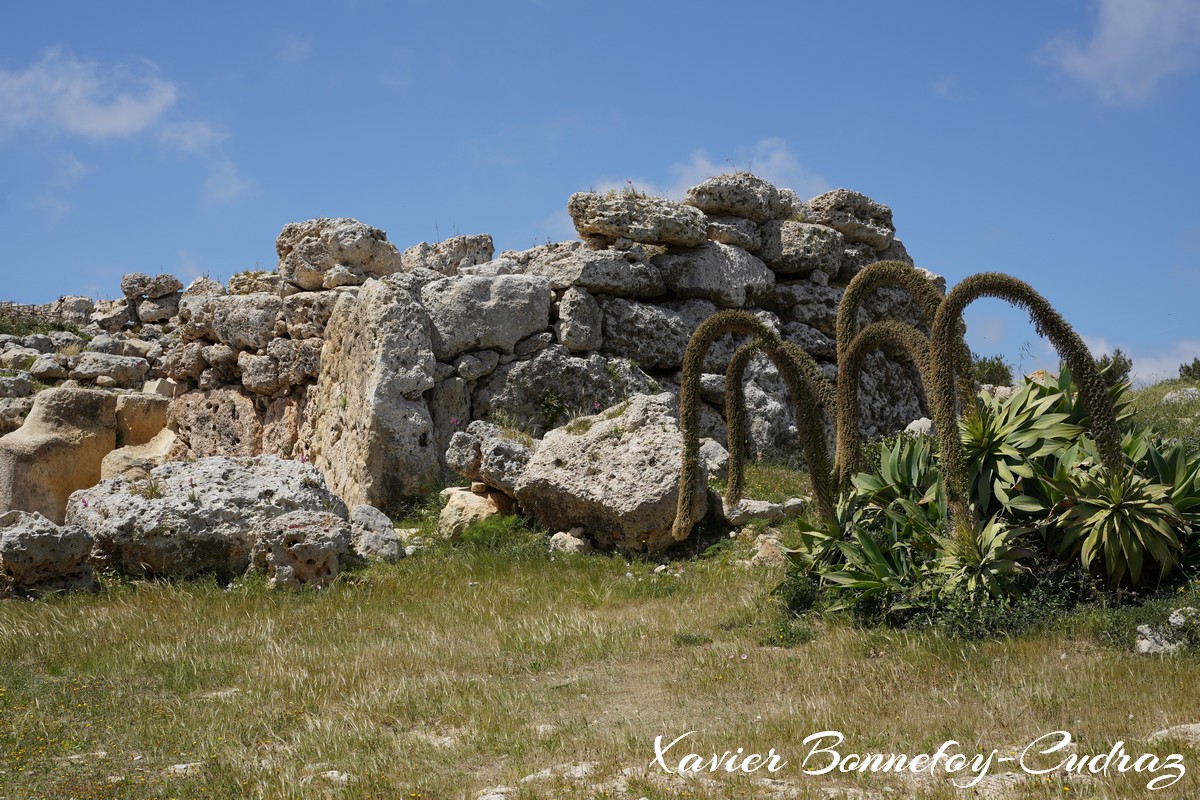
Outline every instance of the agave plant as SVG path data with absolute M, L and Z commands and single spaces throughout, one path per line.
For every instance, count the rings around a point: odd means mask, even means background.
M 1061 555 L 1079 556 L 1085 568 L 1091 569 L 1102 566 L 1114 588 L 1127 577 L 1132 586 L 1140 582 L 1148 566 L 1157 566 L 1160 579 L 1178 565 L 1183 548 L 1182 538 L 1190 531 L 1188 524 L 1171 502 L 1172 485 L 1153 483 L 1130 468 L 1115 474 L 1103 468 L 1073 471 L 1068 478 L 1041 478 L 1060 498 L 1052 516 L 1052 544 Z
M 1084 432 L 1084 428 L 1069 421 L 1070 413 L 1053 410 L 1065 400 L 1063 392 L 1047 392 L 1035 382 L 1027 380 L 1007 399 L 981 392 L 975 403 L 959 420 L 963 456 L 968 465 L 970 497 L 980 515 L 992 516 L 1002 508 L 1011 513 L 1046 512 L 1046 507 L 1035 498 L 1021 491 L 1024 484 L 1036 480 L 1043 472 L 1037 460 L 1061 452 Z
M 952 536 L 939 539 L 941 550 L 934 571 L 945 579 L 941 590 L 945 592 L 962 591 L 972 598 L 979 598 L 986 594 L 1000 599 L 1018 593 L 1006 579 L 1023 569 L 1018 559 L 1033 556 L 1033 551 L 1016 544 L 1020 537 L 1030 532 L 1032 528 L 1007 528 L 998 516 L 993 516 L 985 524 L 971 528 L 961 525 Z
M 845 598 L 830 607 L 831 612 L 877 601 L 888 601 L 886 605 L 890 612 L 908 611 L 922 606 L 917 600 L 924 587 L 925 577 L 912 548 L 907 543 L 894 541 L 882 548 L 864 529 L 855 529 L 851 539 L 836 542 L 845 562 L 838 568 L 821 571 L 821 577 L 833 590 Z

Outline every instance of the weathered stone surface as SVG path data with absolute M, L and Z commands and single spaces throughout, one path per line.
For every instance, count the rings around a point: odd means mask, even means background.
M 485 264 L 492 259 L 494 252 L 493 238 L 488 234 L 478 234 L 452 237 L 434 244 L 422 242 L 405 250 L 401 257 L 403 268 L 408 271 L 420 268 L 427 269 L 449 276 L 457 275 L 461 268 Z
M 516 486 L 516 495 L 521 507 L 541 524 L 552 530 L 564 530 L 581 525 L 600 546 L 614 546 L 625 551 L 661 552 L 673 542 L 670 532 L 676 509 L 682 441 L 677 424 L 678 404 L 671 394 L 639 395 L 598 415 L 579 418 L 570 425 L 547 433 Z M 702 465 L 694 503 L 703 504 L 707 474 Z
M 0 439 L 0 512 L 11 510 L 35 511 L 57 523 L 62 523 L 68 496 L 75 490 L 91 486 L 100 479 L 102 460 L 116 445 L 116 395 L 107 392 L 74 388 L 54 388 L 39 393 L 22 427 Z
M 92 299 L 82 296 L 64 296 L 50 304 L 50 313 L 63 321 L 79 325 L 86 324 L 94 308 L 95 304 Z
M 226 288 L 219 282 L 207 276 L 201 276 L 192 281 L 183 291 L 183 297 L 202 296 L 217 296 L 226 294 Z
M 723 480 L 727 475 L 729 456 L 728 451 L 717 441 L 710 438 L 703 438 L 700 443 L 699 458 L 705 465 L 710 475 Z
M 831 359 L 836 358 L 836 343 L 833 337 L 827 335 L 815 328 L 800 322 L 791 322 L 782 326 L 780 333 L 785 340 L 796 344 L 815 357 Z
M 328 289 L 345 285 L 360 285 L 371 277 L 381 277 L 400 271 L 403 267 L 400 253 L 387 239 L 385 231 L 368 226 L 356 220 L 343 218 L 333 219 L 323 218 L 285 225 L 276 242 L 276 248 L 279 258 L 279 273 L 283 280 L 305 290 Z
M 464 355 L 455 360 L 454 365 L 458 375 L 468 382 L 472 382 L 491 373 L 499 365 L 499 355 L 490 349 Z
M 689 188 L 682 203 L 696 207 L 710 215 L 740 217 L 760 223 L 779 216 L 783 208 L 777 188 L 768 182 L 748 172 L 739 172 L 712 176 L 697 186 Z
M 759 226 L 750 220 L 737 217 L 719 216 L 710 216 L 707 221 L 707 235 L 710 240 L 729 245 L 740 247 L 752 253 L 756 253 L 762 248 L 762 236 Z
M 146 480 L 153 469 L 169 460 L 177 442 L 176 434 L 169 429 L 162 429 L 150 440 L 139 444 L 120 447 L 105 455 L 101 467 L 101 480 L 123 476 L 130 480 Z
M 89 321 L 105 331 L 112 333 L 122 330 L 133 321 L 133 312 L 127 300 L 118 300 L 114 301 L 100 301 L 96 303 L 93 311 L 89 316 Z
M 205 346 L 202 340 L 177 344 L 166 352 L 160 365 L 161 370 L 166 377 L 178 381 L 197 380 L 208 365 L 201 352 Z
M 573 356 L 560 345 L 551 345 L 527 361 L 517 361 L 501 366 L 477 386 L 472 405 L 473 414 L 477 419 L 500 420 L 525 430 L 544 431 L 564 423 L 572 414 L 593 412 L 617 402 L 631 394 L 650 391 L 649 379 L 626 360 L 618 358 L 607 359 L 599 355 L 584 357 Z
M 585 352 L 599 349 L 603 343 L 603 312 L 593 296 L 584 288 L 572 286 L 565 291 L 557 307 L 558 316 L 557 331 L 558 341 L 571 352 Z
M 238 364 L 238 351 L 226 344 L 218 344 L 203 346 L 200 351 L 201 357 L 208 366 L 202 371 L 199 383 L 201 389 L 217 388 L 223 384 L 234 383 L 241 381 L 240 368 Z
M 31 410 L 34 402 L 32 396 L 23 398 L 0 398 L 0 437 L 19 429 L 24 422 L 26 417 Z
M 52 339 L 48 335 L 37 333 L 24 336 L 21 341 L 22 346 L 36 351 L 43 354 L 51 353 L 54 349 L 54 344 Z
M 319 379 L 310 392 L 301 442 L 337 493 L 352 505 L 368 504 L 394 514 L 406 499 L 421 495 L 437 478 L 440 468 L 432 420 L 421 395 L 434 386 L 434 360 L 429 319 L 418 299 L 419 281 L 408 274 L 365 283 L 357 298 L 348 295 L 340 298 L 327 325 Z
M 599 237 L 613 241 L 623 238 L 636 242 L 655 245 L 697 246 L 707 239 L 705 215 L 696 208 L 661 198 L 646 197 L 630 193 L 610 193 L 606 195 L 591 193 L 575 193 L 569 199 L 567 208 L 580 235 Z
M 575 554 L 586 554 L 592 552 L 593 548 L 592 542 L 584 536 L 584 528 L 577 527 L 568 532 L 561 531 L 554 534 L 549 541 L 549 549 L 552 553 Z
M 228 282 L 228 295 L 243 295 L 259 293 L 280 294 L 282 279 L 278 273 L 259 270 L 247 270 L 231 276 Z
M 150 280 L 146 286 L 143 294 L 150 299 L 160 299 L 182 291 L 184 287 L 181 281 L 172 275 L 168 274 L 159 274 Z
M 54 354 L 43 354 L 36 359 L 29 369 L 29 373 L 34 377 L 42 381 L 59 380 L 69 377 L 69 371 L 60 357 Z
M 284 323 L 289 337 L 296 340 L 322 337 L 329 318 L 338 299 L 343 293 L 357 291 L 353 289 L 342 289 L 337 291 L 301 292 L 290 295 L 284 299 L 283 310 Z
M 34 392 L 30 372 L 18 372 L 13 375 L 0 375 L 0 398 L 14 398 L 31 396 Z M 34 365 L 38 364 L 35 359 Z
M 352 546 L 354 552 L 363 558 L 391 563 L 406 557 L 404 542 L 394 528 L 390 519 L 387 515 L 372 506 L 363 504 L 355 507 L 350 512 L 350 522 Z
M 127 299 L 134 300 L 138 299 L 146 295 L 146 291 L 152 280 L 150 276 L 144 273 L 136 272 L 123 275 L 121 282 L 121 288 L 122 292 Z
M 11 511 L 0 515 L 0 594 L 15 592 L 41 593 L 92 589 L 95 585 L 92 569 L 88 561 L 92 547 L 92 539 L 83 529 L 75 526 L 59 526 L 37 512 Z
M 524 338 L 515 344 L 513 350 L 513 357 L 520 358 L 526 357 L 543 349 L 554 341 L 554 334 L 550 331 L 544 331 Z
M 286 324 L 283 320 L 284 299 L 278 296 L 264 293 L 233 295 L 214 299 L 211 329 L 214 334 L 212 338 L 238 350 L 256 350 L 267 347 L 275 337 L 286 331 Z
M 95 541 L 94 561 L 132 575 L 187 577 L 210 571 L 227 578 L 243 573 L 250 564 L 252 546 L 275 519 L 294 511 L 322 512 L 327 510 L 343 518 L 348 511 L 338 498 L 329 492 L 321 475 L 311 466 L 263 455 L 253 459 L 205 458 L 192 462 L 169 462 L 152 470 L 148 480 L 134 483 L 118 476 L 71 495 L 67 510 L 67 520 L 91 533 Z
M 422 286 L 420 296 L 432 326 L 433 352 L 438 361 L 449 361 L 459 354 L 473 350 L 492 349 L 511 354 L 518 340 L 548 328 L 551 299 L 549 282 L 542 277 L 522 275 L 505 275 L 492 278 L 462 276 L 435 281 Z
M 892 242 L 895 232 L 891 210 L 888 206 L 878 203 L 859 193 L 844 189 L 836 189 L 809 200 L 809 221 L 828 226 L 841 232 L 849 242 L 864 242 L 878 251 L 886 250 Z
M 311 384 L 303 390 L 270 401 L 262 415 L 261 421 L 262 425 L 261 452 L 265 454 L 277 454 L 285 458 L 290 458 L 299 453 L 297 448 L 307 409 L 309 393 L 313 390 Z
M 470 524 L 498 515 L 512 514 L 512 502 L 507 496 L 499 492 L 474 493 L 467 489 L 452 488 L 444 491 L 446 503 L 439 516 L 438 533 L 442 538 L 457 542 Z
M 235 386 L 199 392 L 189 392 L 171 400 L 168 412 L 168 425 L 178 437 L 175 454 L 179 458 L 203 458 L 215 456 L 250 457 L 261 452 L 262 426 L 255 409 L 254 398 Z
M 284 514 L 270 521 L 253 547 L 253 564 L 266 571 L 268 584 L 271 588 L 296 590 L 306 587 L 322 587 L 330 584 L 340 574 L 342 561 L 350 552 L 351 534 L 349 525 L 344 517 L 322 511 L 300 510 Z
M 243 386 L 249 391 L 261 396 L 276 397 L 287 393 L 295 386 L 319 374 L 323 341 L 317 338 L 300 340 L 278 338 L 271 341 L 264 355 L 254 355 L 244 351 L 238 354 L 237 364 Z
M 35 350 L 21 346 L 13 346 L 0 353 L 0 369 L 24 371 L 31 369 L 33 365 L 42 354 Z
M 660 271 L 668 288 L 679 298 L 700 298 L 708 300 L 723 308 L 741 308 L 746 304 L 747 292 L 759 291 L 774 282 L 774 274 L 763 262 L 739 247 L 712 242 L 689 250 L 655 256 L 651 261 Z
M 445 454 L 447 467 L 460 476 L 473 481 L 481 482 L 510 496 L 514 495 L 516 485 L 536 448 L 536 441 L 525 435 L 482 421 L 471 422 L 466 430 L 455 433 Z
M 167 398 L 152 394 L 136 393 L 120 395 L 116 400 L 117 447 L 141 445 L 149 441 L 166 427 L 170 402 Z
M 833 228 L 802 222 L 786 220 L 770 222 L 763 226 L 763 243 L 760 253 L 761 258 L 778 274 L 803 275 L 818 269 L 831 277 L 836 277 L 840 270 L 845 244 L 843 235 Z
M 470 388 L 466 380 L 456 376 L 451 376 L 435 385 L 428 398 L 428 408 L 432 419 L 437 452 L 444 453 L 453 435 L 467 425 L 471 419 Z
M 707 300 L 698 299 L 654 305 L 616 298 L 602 298 L 600 303 L 604 313 L 604 339 L 603 352 L 631 359 L 646 368 L 677 368 L 681 365 L 688 339 L 703 320 L 717 311 L 717 307 Z
M 171 294 L 163 297 L 147 299 L 140 301 L 137 307 L 137 313 L 139 320 L 143 323 L 152 323 L 165 322 L 177 314 L 181 295 L 177 294 Z
M 814 328 L 829 336 L 835 336 L 837 311 L 844 289 L 830 286 L 820 286 L 805 281 L 785 284 L 776 284 L 756 294 L 755 299 L 762 308 L 777 313 L 784 322 L 801 322 Z
M 665 285 L 657 269 L 642 259 L 637 251 L 599 250 L 587 249 L 579 241 L 543 245 L 522 252 L 506 252 L 503 256 L 516 262 L 523 273 L 543 276 L 549 280 L 551 288 L 557 290 L 577 286 L 592 293 L 631 297 L 654 297 L 665 293 Z

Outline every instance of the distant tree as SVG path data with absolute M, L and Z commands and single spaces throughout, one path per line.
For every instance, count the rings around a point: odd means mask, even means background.
M 1200 358 L 1194 358 L 1190 364 L 1181 364 L 1179 368 L 1179 377 L 1186 380 L 1200 381 Z
M 1107 354 L 1097 360 L 1097 366 L 1108 385 L 1113 386 L 1128 381 L 1133 364 L 1132 359 L 1119 348 L 1115 348 L 1111 356 Z
M 982 356 L 972 351 L 971 358 L 972 378 L 977 385 L 989 384 L 999 386 L 1008 386 L 1013 384 L 1012 368 L 1002 355 Z

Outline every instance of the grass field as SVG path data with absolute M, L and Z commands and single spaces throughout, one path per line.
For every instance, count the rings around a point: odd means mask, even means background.
M 395 565 L 368 567 L 321 592 L 275 593 L 253 578 L 225 588 L 211 583 L 108 583 L 98 594 L 0 603 L 0 798 L 475 798 L 483 790 L 510 786 L 505 798 L 998 797 L 1200 797 L 1200 763 L 1180 742 L 1144 740 L 1159 728 L 1200 721 L 1200 663 L 1193 656 L 1139 657 L 1129 653 L 1127 634 L 1145 609 L 1126 619 L 1103 613 L 1081 614 L 1019 639 L 968 643 L 929 634 L 858 630 L 842 619 L 789 620 L 771 595 L 782 569 L 750 566 L 751 545 L 741 540 L 671 564 L 667 574 L 654 574 L 655 563 L 601 555 L 550 558 L 535 534 L 510 525 L 489 530 L 456 548 L 437 546 Z M 1148 793 L 1146 775 L 1073 778 L 1046 776 L 1018 783 L 992 776 L 978 795 L 927 776 L 810 776 L 801 771 L 807 735 L 828 729 L 846 734 L 845 752 L 929 753 L 951 738 L 967 753 L 1017 750 L 1050 731 L 1070 730 L 1081 753 L 1103 753 L 1122 740 L 1130 753 L 1185 753 L 1187 773 L 1174 787 Z M 790 762 L 780 772 L 683 777 L 650 767 L 656 735 L 670 739 L 697 731 L 671 754 L 776 751 Z

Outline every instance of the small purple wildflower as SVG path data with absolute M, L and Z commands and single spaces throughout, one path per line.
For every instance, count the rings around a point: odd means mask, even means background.
M 461 420 L 456 417 L 451 417 L 449 421 L 453 427 L 457 427 L 461 425 Z
M 308 458 L 306 453 L 302 453 L 300 457 L 300 463 L 305 464 L 307 464 L 309 459 Z
M 593 406 L 595 411 L 596 409 L 597 411 L 601 409 L 601 404 L 599 401 L 595 401 Z
M 86 497 L 82 498 L 81 499 L 81 503 L 84 509 L 88 507 L 88 501 Z

